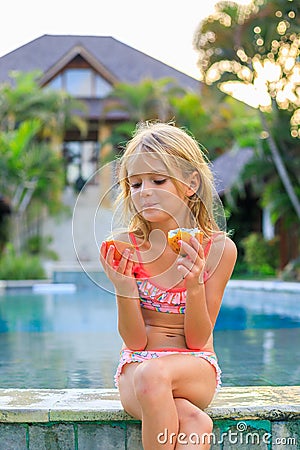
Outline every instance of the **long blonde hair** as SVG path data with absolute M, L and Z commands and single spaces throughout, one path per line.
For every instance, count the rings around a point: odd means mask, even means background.
M 213 181 L 213 176 L 209 166 L 209 162 L 205 155 L 203 150 L 192 135 L 172 123 L 152 122 L 146 121 L 138 124 L 132 139 L 127 143 L 124 154 L 119 161 L 118 179 L 119 187 L 119 191 L 115 203 L 115 211 L 120 207 L 121 213 L 121 219 L 123 223 L 128 223 L 129 231 L 133 232 L 145 239 L 148 239 L 150 230 L 148 222 L 137 212 L 132 201 L 128 179 L 128 164 L 130 164 L 130 156 L 135 152 L 149 152 L 153 153 L 161 159 L 165 166 L 176 187 L 180 189 L 179 183 L 176 181 L 175 170 L 179 168 L 182 173 L 184 179 L 195 171 L 198 172 L 200 180 L 199 188 L 195 194 L 187 198 L 187 203 L 194 221 L 194 226 L 202 229 L 207 236 L 219 230 L 214 215 L 213 199 L 215 192 Z

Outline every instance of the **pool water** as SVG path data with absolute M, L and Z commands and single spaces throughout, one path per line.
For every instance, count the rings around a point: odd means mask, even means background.
M 36 293 L 26 289 L 9 290 L 0 296 L 0 388 L 113 388 L 113 377 L 118 360 L 121 340 L 117 332 L 116 306 L 114 296 L 101 288 L 95 286 L 90 288 L 80 289 L 72 293 Z M 300 381 L 300 312 L 299 293 L 271 292 L 258 292 L 227 288 L 215 330 L 215 348 L 223 374 L 223 386 L 264 385 L 298 385 Z

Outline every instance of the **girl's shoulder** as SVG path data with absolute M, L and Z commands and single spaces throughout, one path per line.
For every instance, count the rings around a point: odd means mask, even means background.
M 237 256 L 237 248 L 235 244 L 231 238 L 225 233 L 221 232 L 217 232 L 211 236 L 210 240 L 208 244 L 209 248 L 206 257 L 206 266 L 208 271 L 211 272 L 220 264 L 234 264 L 236 260 Z

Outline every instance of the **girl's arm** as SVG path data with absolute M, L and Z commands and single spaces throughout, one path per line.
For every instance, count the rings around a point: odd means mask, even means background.
M 223 238 L 214 244 L 214 250 L 219 256 L 215 263 L 215 269 L 208 281 L 204 284 L 201 280 L 205 265 L 205 261 L 203 249 L 196 240 L 192 239 L 190 245 L 181 243 L 189 257 L 187 260 L 181 259 L 179 261 L 180 270 L 188 275 L 185 276 L 187 293 L 185 319 L 184 325 L 186 344 L 188 348 L 195 349 L 199 349 L 203 348 L 211 335 L 220 308 L 224 290 L 233 270 L 236 258 L 236 248 L 234 243 L 229 238 Z
M 194 288 L 188 289 L 187 287 L 187 294 L 184 327 L 186 345 L 190 349 L 194 349 L 201 350 L 207 342 L 213 330 L 213 325 L 208 312 L 204 283 Z
M 145 348 L 147 344 L 147 338 L 146 329 L 141 310 L 139 299 L 139 295 L 135 278 L 132 272 L 133 266 L 133 262 L 130 258 L 130 252 L 127 248 L 123 253 L 122 257 L 117 267 L 114 266 L 113 261 L 114 249 L 112 245 L 106 252 L 106 244 L 102 242 L 100 253 L 100 260 L 107 275 L 114 285 L 116 294 L 118 309 L 118 330 L 126 346 L 133 350 L 141 350 Z
M 119 333 L 123 340 L 126 346 L 132 350 L 142 350 L 146 348 L 147 342 L 147 337 L 145 324 L 143 319 L 139 302 L 139 299 L 117 295 L 118 315 L 118 327 Z

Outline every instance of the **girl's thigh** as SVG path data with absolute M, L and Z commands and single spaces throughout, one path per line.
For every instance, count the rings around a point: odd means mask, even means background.
M 142 418 L 142 413 L 140 405 L 135 393 L 134 384 L 134 373 L 138 366 L 144 363 L 135 363 L 131 362 L 133 363 L 125 364 L 122 369 L 122 372 L 119 379 L 119 388 L 120 398 L 122 405 L 126 412 L 133 416 L 135 418 L 141 420 Z
M 206 408 L 210 403 L 214 396 L 216 388 L 216 373 L 215 369 L 209 362 L 204 359 L 188 355 L 171 355 L 149 360 L 142 363 L 131 363 L 124 366 L 119 382 L 119 388 L 121 401 L 124 408 L 128 413 L 139 419 L 141 418 L 141 408 L 135 393 L 135 388 L 134 383 L 140 376 L 146 384 L 148 379 L 150 384 L 156 378 L 161 379 L 161 382 L 171 387 L 174 398 L 185 398 L 198 407 L 202 409 Z
M 158 360 L 152 360 L 153 362 L 158 361 L 160 365 L 158 369 L 161 373 L 165 373 L 171 380 L 172 389 L 174 398 L 184 398 L 188 400 L 196 406 L 202 409 L 206 408 L 209 405 L 213 398 L 215 393 L 217 384 L 216 379 L 216 370 L 206 359 L 188 355 L 172 355 L 163 357 Z

